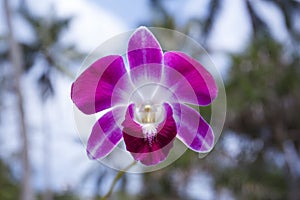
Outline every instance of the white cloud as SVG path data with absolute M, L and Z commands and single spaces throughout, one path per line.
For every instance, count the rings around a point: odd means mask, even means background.
M 222 3 L 222 7 L 216 22 L 213 28 L 212 33 L 208 42 L 210 47 L 214 50 L 224 50 L 232 52 L 238 52 L 245 48 L 250 37 L 251 32 L 251 28 L 249 23 L 249 19 L 247 14 L 244 1 L 236 0 L 225 0 Z
M 38 0 L 28 0 L 31 10 L 39 15 L 48 16 L 52 14 L 53 10 L 56 11 L 59 17 L 67 17 L 71 16 L 74 17 L 70 25 L 68 31 L 64 35 L 62 39 L 63 43 L 71 44 L 75 44 L 78 49 L 84 52 L 89 52 L 93 50 L 103 42 L 113 36 L 129 29 L 114 15 L 106 10 L 101 8 L 99 5 L 92 1 L 77 0 L 67 1 L 57 0 L 53 0 L 45 1 L 42 3 Z

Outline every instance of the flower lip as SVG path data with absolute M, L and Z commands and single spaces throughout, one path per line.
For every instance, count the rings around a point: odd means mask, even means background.
M 132 117 L 131 117 L 134 111 L 133 104 L 129 105 L 126 114 L 125 120 L 123 123 L 124 127 L 123 131 L 123 135 L 124 141 L 126 145 L 126 149 L 130 152 L 135 159 L 140 161 L 146 165 L 153 165 L 158 163 L 166 159 L 169 152 L 173 145 L 173 142 L 176 136 L 177 131 L 176 124 L 173 117 L 173 112 L 171 106 L 165 103 L 163 105 L 165 112 L 164 121 L 159 124 L 157 124 L 156 131 L 151 132 L 153 124 L 149 123 L 144 127 L 148 132 L 145 133 L 141 125 L 135 122 Z

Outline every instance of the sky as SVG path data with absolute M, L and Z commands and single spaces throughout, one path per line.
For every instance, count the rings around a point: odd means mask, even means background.
M 34 164 L 34 186 L 41 190 L 47 184 L 55 190 L 60 190 L 70 188 L 75 188 L 80 184 L 81 178 L 86 170 L 95 166 L 95 162 L 89 161 L 86 155 L 84 147 L 78 139 L 76 127 L 72 114 L 74 108 L 69 95 L 72 80 L 57 74 L 55 78 L 54 86 L 57 93 L 53 98 L 42 104 L 36 92 L 35 79 L 35 73 L 34 72 L 23 78 L 25 101 L 29 128 L 33 130 L 31 148 L 32 160 Z M 92 51 L 103 42 L 115 35 L 134 29 L 148 22 L 153 13 L 146 0 L 132 0 L 130 6 L 127 1 L 117 0 L 106 1 L 62 0 L 46 0 L 42 2 L 38 0 L 27 0 L 29 7 L 38 16 L 51 16 L 55 9 L 59 17 L 74 16 L 72 22 L 62 38 L 62 42 L 66 44 L 75 44 L 79 50 L 88 53 Z M 237 0 L 224 0 L 223 7 L 208 43 L 211 48 L 217 52 L 210 56 L 222 75 L 226 76 L 226 70 L 230 64 L 224 51 L 233 52 L 239 52 L 243 50 L 249 40 L 251 32 L 243 1 Z M 205 15 L 208 0 L 180 0 L 176 1 L 166 0 L 165 3 L 169 13 L 173 13 L 179 26 L 191 18 Z M 1 125 L 0 130 L 2 141 L 6 141 L 0 148 L 0 156 L 15 162 L 6 152 L 16 150 L 18 146 L 18 139 L 16 127 L 11 126 L 16 119 L 12 111 L 8 109 L 5 114 L 7 123 Z M 280 41 L 284 41 L 287 37 L 287 33 L 283 31 L 283 23 L 276 8 L 264 3 L 257 3 L 256 8 L 264 19 L 274 19 L 270 25 L 276 38 Z M 23 20 L 16 14 L 14 18 L 14 26 L 18 40 L 27 41 L 32 40 L 32 34 Z M 194 190 L 191 196 L 199 197 L 203 196 L 204 199 L 213 199 L 212 194 Z M 51 172 L 47 175 L 44 159 L 45 152 L 50 155 L 49 160 Z M 7 95 L 6 107 L 13 109 L 14 98 Z M 0 18 L 0 33 L 6 32 L 3 20 L 4 16 Z M 138 177 L 135 175 L 136 181 L 131 182 L 138 193 Z M 11 1 L 14 8 L 17 6 L 18 0 Z M 49 183 L 45 183 L 45 174 L 50 179 Z M 3 16 L 3 9 L 0 9 L 0 16 Z M 82 190 L 89 191 L 90 187 Z M 102 167 L 98 162 L 96 166 Z M 194 179 L 201 179 L 201 176 Z

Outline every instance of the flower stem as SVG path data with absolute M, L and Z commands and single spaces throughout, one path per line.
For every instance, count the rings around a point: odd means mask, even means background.
M 126 172 L 128 170 L 138 162 L 135 161 L 133 162 L 125 168 L 122 170 L 118 172 L 113 181 L 108 192 L 102 197 L 101 196 L 100 200 L 107 200 L 111 195 L 115 186 L 118 181 Z

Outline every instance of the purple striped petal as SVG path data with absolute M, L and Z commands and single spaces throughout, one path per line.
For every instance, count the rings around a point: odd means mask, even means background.
M 199 152 L 209 152 L 212 148 L 214 144 L 214 136 L 212 128 L 210 126 L 202 117 L 197 111 L 190 107 L 183 104 L 173 104 L 174 112 L 174 117 L 176 121 L 178 126 L 178 130 L 177 137 L 189 148 L 194 151 Z
M 121 141 L 122 137 L 122 132 L 119 126 L 121 122 L 124 117 L 123 116 L 125 115 L 126 107 L 117 107 L 103 115 L 95 124 L 92 130 L 92 132 L 88 140 L 87 146 L 87 150 L 88 156 L 92 159 L 97 159 L 102 158 L 109 154 L 118 144 Z
M 158 42 L 152 33 L 145 27 L 140 27 L 134 32 L 130 38 L 128 45 L 127 55 L 129 64 L 131 70 L 137 67 L 142 67 L 143 69 L 142 74 L 132 74 L 133 82 L 135 83 L 134 77 L 144 77 L 145 74 L 149 77 L 153 77 L 155 81 L 160 80 L 162 68 L 162 65 L 153 65 L 157 67 L 153 67 L 147 64 L 162 64 L 163 53 L 160 46 Z
M 169 86 L 178 97 L 181 102 L 185 102 L 200 105 L 208 105 L 217 97 L 218 89 L 215 81 L 211 74 L 196 60 L 181 52 L 168 52 L 164 54 L 164 63 L 166 68 L 170 68 L 175 70 L 181 74 L 181 78 L 177 77 L 174 77 L 174 73 L 167 73 L 172 71 L 170 70 L 165 70 L 164 75 L 165 80 L 165 84 Z M 192 90 L 188 90 L 187 88 L 192 88 Z M 188 82 L 189 86 L 186 86 Z
M 168 104 L 164 104 L 165 112 L 165 120 L 159 124 L 158 123 L 157 130 L 157 135 L 153 138 L 152 138 L 151 142 L 143 136 L 142 126 L 133 120 L 133 112 L 134 106 L 130 105 L 127 110 L 125 120 L 122 125 L 124 126 L 123 131 L 123 135 L 124 141 L 126 145 L 126 149 L 131 153 L 135 160 L 139 160 L 142 163 L 146 165 L 154 165 L 159 163 L 166 159 L 168 155 L 170 150 L 173 146 L 173 142 L 175 138 L 177 130 L 176 129 L 176 124 L 173 118 L 173 112 L 171 108 Z
M 116 93 L 114 95 L 114 105 L 112 102 L 112 97 L 115 87 L 115 85 L 122 76 L 126 75 L 126 71 L 122 57 L 116 55 L 112 55 L 101 58 L 94 63 L 81 74 L 72 85 L 71 93 L 71 97 L 76 106 L 83 112 L 86 114 L 92 114 L 114 106 L 117 104 L 125 101 L 121 92 L 120 94 Z M 126 90 L 125 88 L 125 84 L 123 84 L 122 88 L 118 88 L 118 91 Z

